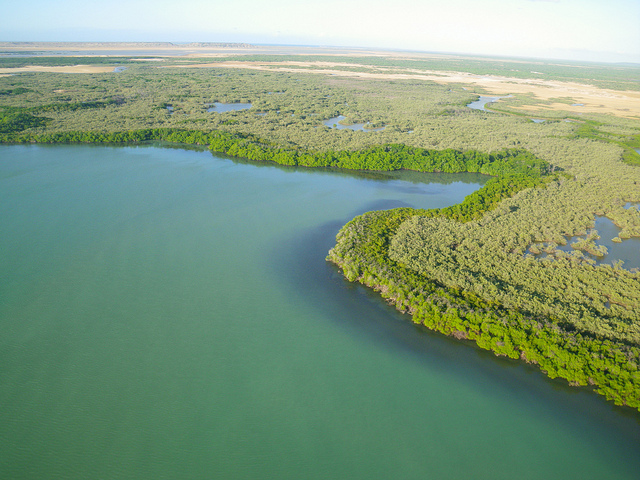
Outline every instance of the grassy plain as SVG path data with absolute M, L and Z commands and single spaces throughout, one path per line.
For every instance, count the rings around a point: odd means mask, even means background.
M 624 91 L 600 88 L 590 85 L 573 82 L 564 82 L 534 78 L 530 79 L 492 75 L 478 75 L 461 72 L 433 71 L 415 69 L 408 72 L 398 69 L 381 69 L 357 63 L 339 64 L 331 62 L 259 62 L 225 61 L 226 62 L 195 64 L 189 66 L 200 68 L 243 68 L 287 72 L 305 72 L 324 75 L 391 80 L 419 80 L 441 84 L 462 84 L 475 91 L 498 96 L 529 94 L 531 104 L 518 106 L 513 108 L 529 110 L 559 110 L 579 114 L 586 112 L 608 114 L 634 118 L 640 117 L 640 91 Z M 330 68 L 335 66 L 348 67 L 358 67 L 369 71 L 353 71 L 337 70 Z M 557 98 L 565 99 L 565 103 L 553 102 Z
M 0 135 L 4 141 L 38 141 L 66 132 L 119 132 L 140 129 L 171 129 L 253 136 L 254 143 L 293 152 L 289 158 L 341 150 L 355 151 L 386 144 L 399 144 L 431 150 L 498 152 L 508 149 L 527 150 L 550 165 L 554 175 L 542 186 L 522 190 L 462 220 L 451 219 L 446 212 L 376 212 L 356 218 L 342 231 L 332 257 L 351 279 L 368 284 L 414 316 L 414 320 L 449 334 L 469 339 L 497 353 L 537 363 L 548 375 L 562 377 L 577 385 L 591 385 L 617 403 L 640 409 L 640 274 L 618 265 L 597 264 L 587 253 L 597 248 L 593 241 L 585 242 L 569 254 L 555 248 L 574 235 L 590 233 L 592 241 L 595 215 L 606 215 L 620 227 L 619 240 L 640 235 L 640 211 L 627 204 L 640 202 L 640 157 L 633 148 L 640 148 L 640 66 L 475 58 L 405 52 L 336 51 L 331 49 L 209 45 L 172 46 L 167 44 L 93 45 L 14 45 L 0 44 L 0 52 L 14 53 L 0 58 L 0 95 Z M 377 132 L 338 130 L 325 126 L 322 121 L 343 114 L 349 122 L 385 128 Z M 465 107 L 480 94 L 511 95 L 484 112 Z M 251 102 L 251 109 L 220 114 L 207 112 L 207 103 Z M 542 245 L 548 256 L 542 260 L 528 253 L 533 244 Z M 16 51 L 38 52 L 32 57 L 15 57 Z M 99 141 L 78 133 L 76 141 Z M 244 143 L 232 148 L 248 152 Z

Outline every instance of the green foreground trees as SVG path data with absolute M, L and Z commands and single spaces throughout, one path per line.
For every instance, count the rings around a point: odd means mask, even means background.
M 338 265 L 350 281 L 358 281 L 376 290 L 400 310 L 411 314 L 414 322 L 445 334 L 473 341 L 480 347 L 501 355 L 535 364 L 551 378 L 564 378 L 573 385 L 594 386 L 597 391 L 616 403 L 640 409 L 640 351 L 636 342 L 618 339 L 615 330 L 612 335 L 597 333 L 593 329 L 580 328 L 568 321 L 561 321 L 553 315 L 536 315 L 516 307 L 507 308 L 500 302 L 497 294 L 499 289 L 511 290 L 515 299 L 521 295 L 517 288 L 494 277 L 484 285 L 488 290 L 483 295 L 436 280 L 427 267 L 418 270 L 415 263 L 404 264 L 411 256 L 398 254 L 396 234 L 409 222 L 428 219 L 452 222 L 451 218 L 460 218 L 455 209 L 420 211 L 409 209 L 397 209 L 388 211 L 370 212 L 354 219 L 341 229 L 337 237 L 337 244 L 329 253 L 328 259 Z M 452 228 L 448 237 L 443 229 L 438 232 L 444 236 L 438 243 L 447 243 L 450 251 L 455 249 L 462 240 Z M 438 245 L 430 244 L 424 247 L 432 265 L 447 261 L 439 255 Z M 528 280 L 534 290 L 544 291 L 545 285 L 529 274 Z M 481 272 L 483 257 L 470 255 L 470 261 L 478 263 Z M 456 268 L 456 281 L 466 270 Z M 592 326 L 602 329 L 603 322 L 596 322 Z M 468 281 L 472 284 L 478 280 L 470 277 Z M 580 309 L 580 303 L 569 306 Z M 413 260 L 422 266 L 420 259 Z

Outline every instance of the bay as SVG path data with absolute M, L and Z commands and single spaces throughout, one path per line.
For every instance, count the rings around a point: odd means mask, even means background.
M 614 406 L 589 391 L 547 379 L 535 369 L 417 327 L 364 288 L 347 282 L 325 258 L 339 228 L 355 215 L 374 209 L 407 206 L 426 208 L 458 203 L 487 179 L 480 176 L 356 173 L 289 168 L 216 157 L 205 151 L 151 147 L 35 146 L 0 146 L 0 371 L 0 478 L 225 478 L 474 479 L 493 478 L 635 478 L 640 467 L 640 425 L 638 413 Z

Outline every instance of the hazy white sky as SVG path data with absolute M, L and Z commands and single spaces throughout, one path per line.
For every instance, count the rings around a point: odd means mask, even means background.
M 3 22 L 0 32 L 0 41 L 196 41 L 376 47 L 430 51 L 587 60 L 640 62 L 640 0 L 304 0 L 113 0 L 97 2 L 90 0 L 0 0 Z

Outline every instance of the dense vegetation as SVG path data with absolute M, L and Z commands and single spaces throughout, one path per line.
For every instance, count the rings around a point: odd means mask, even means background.
M 394 235 L 404 223 L 415 217 L 424 223 L 426 219 L 450 226 L 452 222 L 447 211 L 416 212 L 409 208 L 369 213 L 355 219 L 342 229 L 337 238 L 337 245 L 331 250 L 328 259 L 340 266 L 349 280 L 358 281 L 377 290 L 401 310 L 409 312 L 415 322 L 456 338 L 472 340 L 480 347 L 501 355 L 536 364 L 551 378 L 561 377 L 567 380 L 573 385 L 594 385 L 596 390 L 617 404 L 640 408 L 640 349 L 634 344 L 610 340 L 586 330 L 579 330 L 550 316 L 532 315 L 513 306 L 507 308 L 498 301 L 459 286 L 450 286 L 433 279 L 433 273 L 423 269 L 419 272 L 395 260 L 397 253 L 389 255 L 389 248 L 398 249 Z M 456 236 L 455 229 L 450 229 L 442 243 L 449 242 L 449 247 L 457 247 L 454 242 L 465 240 Z M 434 253 L 430 243 L 424 255 L 433 253 L 436 262 L 441 261 L 440 250 Z M 492 283 L 481 285 L 488 288 L 503 286 L 494 278 Z M 637 292 L 637 284 L 626 288 Z M 540 279 L 532 278 L 530 282 L 534 284 Z M 442 234 L 446 227 L 437 232 Z
M 11 68 L 28 66 L 32 65 L 45 66 L 62 66 L 77 65 L 79 61 L 77 57 L 69 56 L 58 56 L 54 57 L 42 56 L 18 56 L 16 57 L 0 57 L 0 68 Z M 84 65 L 119 65 L 132 63 L 136 63 L 146 57 L 139 57 L 135 59 L 128 57 L 96 57 L 84 56 L 80 63 Z
M 494 176 L 481 190 L 470 195 L 463 204 L 453 206 L 445 209 L 454 219 L 467 220 L 498 204 L 502 200 L 523 189 L 543 184 L 544 178 L 551 170 L 550 165 L 525 151 L 517 150 L 506 150 L 489 154 L 475 151 L 429 150 L 401 145 L 382 145 L 358 151 L 311 151 L 300 149 L 286 148 L 251 135 L 215 131 L 207 133 L 195 130 L 155 129 L 143 129 L 134 131 L 102 133 L 96 132 L 67 132 L 61 133 L 8 135 L 0 136 L 0 141 L 18 143 L 127 143 L 157 140 L 175 143 L 207 145 L 211 151 L 256 161 L 270 161 L 283 165 L 311 167 L 330 167 L 355 170 L 389 171 L 402 169 L 426 172 L 459 173 L 463 172 L 480 173 Z
M 44 126 L 48 123 L 49 118 L 40 115 L 50 112 L 57 112 L 68 111 L 73 112 L 82 109 L 90 109 L 103 107 L 118 102 L 114 99 L 107 101 L 92 101 L 43 105 L 29 108 L 17 107 L 0 107 L 0 133 L 9 134 L 13 134 L 37 127 Z M 30 91 L 24 88 L 23 91 Z
M 304 166 L 326 166 L 350 169 L 478 172 L 494 177 L 459 205 L 428 211 L 405 209 L 369 213 L 353 220 L 342 229 L 329 258 L 341 266 L 347 277 L 374 287 L 420 323 L 444 333 L 475 341 L 482 348 L 538 364 L 550 377 L 562 377 L 577 385 L 591 385 L 617 403 L 640 408 L 640 312 L 640 274 L 617 265 L 597 264 L 583 252 L 598 252 L 597 233 L 592 231 L 595 214 L 608 216 L 620 227 L 619 240 L 640 235 L 640 211 L 624 208 L 626 202 L 640 202 L 640 170 L 633 166 L 640 136 L 640 122 L 636 119 L 555 111 L 531 112 L 535 118 L 547 118 L 545 123 L 532 123 L 528 116 L 476 111 L 464 107 L 478 95 L 459 86 L 437 85 L 415 80 L 368 80 L 296 73 L 242 71 L 230 69 L 168 68 L 170 60 L 163 67 L 130 63 L 124 72 L 95 74 L 26 73 L 0 78 L 0 142 L 136 142 L 154 140 L 209 145 L 211 150 L 249 159 Z M 632 67 L 609 68 L 522 64 L 519 75 L 530 69 L 572 81 L 589 76 L 594 84 L 639 89 Z M 383 68 L 464 69 L 471 72 L 504 73 L 513 63 L 498 61 L 427 59 L 418 65 L 405 59 L 364 57 L 357 62 Z M 321 121 L 340 115 L 346 116 L 348 122 L 385 126 L 384 131 L 370 132 L 330 129 Z M 252 109 L 219 114 L 207 112 L 207 102 L 251 102 Z M 570 236 L 590 233 L 570 254 L 554 248 Z M 549 257 L 540 260 L 527 253 L 532 245 L 542 245 Z M 324 60 L 349 65 L 355 59 L 332 57 Z

